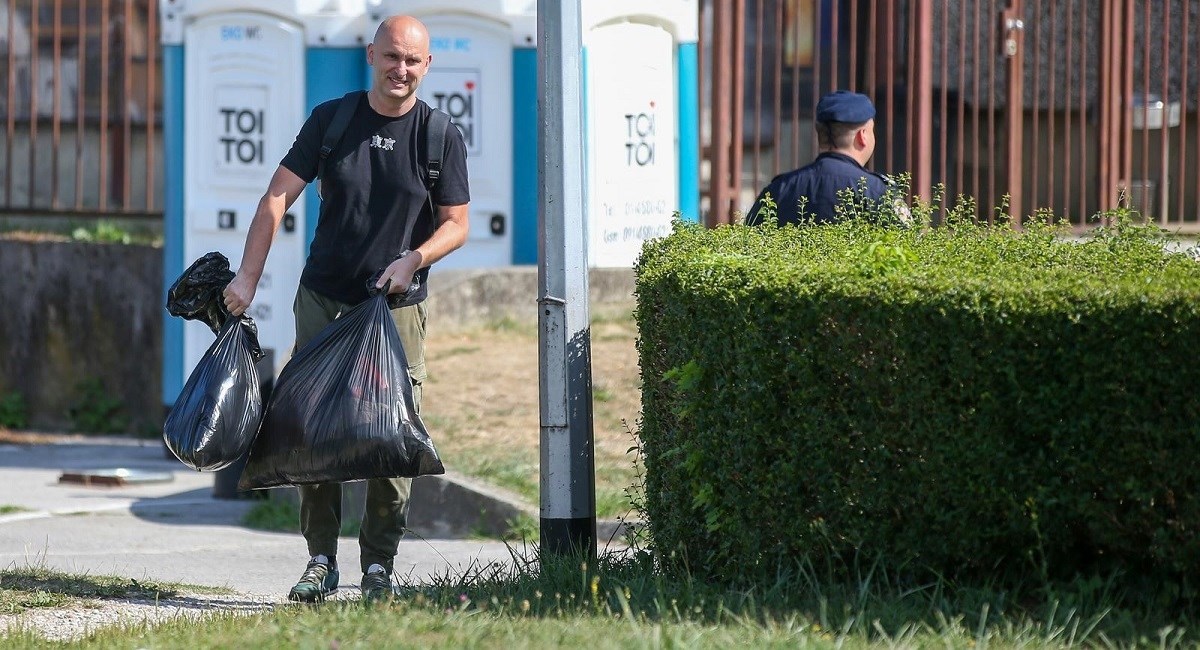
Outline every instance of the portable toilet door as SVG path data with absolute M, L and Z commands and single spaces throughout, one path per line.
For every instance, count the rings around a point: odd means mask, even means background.
M 588 153 L 588 233 L 589 265 L 596 267 L 632 268 L 645 241 L 669 234 L 674 213 L 694 211 L 693 180 L 695 125 L 694 86 L 683 81 L 695 73 L 681 52 L 694 53 L 694 48 L 683 49 L 683 44 L 695 42 L 698 17 L 695 0 L 664 0 L 654 3 L 619 0 L 586 0 L 584 34 L 585 121 Z
M 485 17 L 466 14 L 441 14 L 419 17 L 430 31 L 431 67 L 419 86 L 418 96 L 431 106 L 446 111 L 462 134 L 467 150 L 470 185 L 469 232 L 466 245 L 437 263 L 436 268 L 487 268 L 511 265 L 513 244 L 513 103 L 512 28 Z
M 257 206 L 280 160 L 289 148 L 305 117 L 304 57 L 304 29 L 298 22 L 261 13 L 236 11 L 202 15 L 184 25 L 185 71 L 184 94 L 184 202 L 183 257 L 185 266 L 210 251 L 219 251 L 229 258 L 232 269 L 239 268 L 247 232 Z M 304 203 L 298 200 L 287 213 L 275 239 L 249 315 L 256 321 L 261 347 L 275 351 L 276 374 L 281 367 L 295 339 L 291 305 L 305 257 Z M 198 322 L 185 324 L 182 378 L 186 377 L 213 341 L 213 333 Z

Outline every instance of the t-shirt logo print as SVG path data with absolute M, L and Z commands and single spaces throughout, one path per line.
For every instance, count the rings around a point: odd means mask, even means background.
M 372 135 L 370 146 L 373 148 L 377 148 L 389 151 L 393 150 L 395 140 L 391 138 L 385 138 L 378 135 Z

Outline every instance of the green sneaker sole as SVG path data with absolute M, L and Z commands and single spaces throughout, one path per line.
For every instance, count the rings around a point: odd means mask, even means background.
M 324 592 L 318 591 L 301 591 L 291 590 L 288 595 L 288 600 L 292 601 L 312 603 L 313 602 L 320 602 L 325 600 L 329 597 L 339 592 L 337 587 Z

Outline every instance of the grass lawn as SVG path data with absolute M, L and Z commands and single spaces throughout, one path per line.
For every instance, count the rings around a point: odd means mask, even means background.
M 397 601 L 367 606 L 351 599 L 316 605 L 286 605 L 255 613 L 213 612 L 196 621 L 178 617 L 158 625 L 132 624 L 101 629 L 71 645 L 86 648 L 369 648 L 392 647 L 472 648 L 731 648 L 960 648 L 1197 647 L 1192 623 L 1158 611 L 1122 609 L 1108 583 L 1085 582 L 1015 604 L 1006 593 L 954 588 L 944 584 L 906 585 L 882 575 L 866 575 L 849 582 L 823 578 L 818 570 L 783 572 L 775 582 L 749 591 L 716 588 L 685 575 L 664 576 L 649 554 L 634 551 L 602 558 L 592 566 L 567 558 L 528 559 L 515 550 L 516 564 L 480 566 L 465 574 L 448 574 L 428 584 L 403 586 Z M 85 579 L 88 588 L 80 592 L 78 576 L 0 570 L 0 613 L 47 607 L 66 607 L 86 599 L 144 598 L 155 589 L 172 596 L 191 591 L 187 586 L 131 583 L 128 579 Z M 0 643 L 5 648 L 43 648 L 48 641 L 28 630 L 14 629 Z

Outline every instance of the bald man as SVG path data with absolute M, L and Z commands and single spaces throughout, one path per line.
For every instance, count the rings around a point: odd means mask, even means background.
M 325 161 L 319 187 L 322 199 L 317 227 L 294 301 L 297 350 L 329 323 L 369 297 L 368 282 L 381 289 L 390 280 L 389 304 L 408 359 L 416 406 L 420 410 L 422 382 L 427 378 L 424 351 L 428 267 L 464 244 L 467 236 L 469 191 L 465 146 L 458 128 L 447 128 L 440 177 L 431 191 L 426 187 L 426 125 L 433 110 L 415 94 L 432 61 L 428 30 L 411 15 L 385 18 L 365 52 L 371 71 L 371 89 L 361 94 L 345 132 Z M 224 292 L 225 305 L 237 316 L 251 306 L 271 244 L 284 214 L 308 184 L 317 178 L 322 141 L 342 98 L 320 103 L 311 113 L 271 179 L 250 226 L 239 271 Z M 393 563 L 407 521 L 411 478 L 369 479 L 360 537 L 363 600 L 391 597 Z M 310 559 L 288 598 L 304 602 L 319 602 L 338 590 L 337 540 L 341 522 L 341 484 L 300 486 L 300 522 Z

